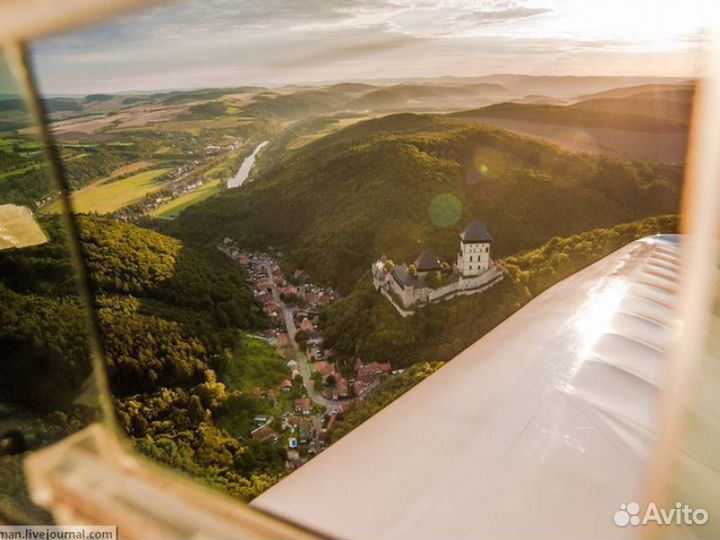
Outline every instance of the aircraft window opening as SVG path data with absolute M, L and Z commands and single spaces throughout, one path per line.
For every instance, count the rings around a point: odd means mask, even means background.
M 564 4 L 482 8 L 456 0 L 435 5 L 321 2 L 311 6 L 224 0 L 148 6 L 141 0 L 0 2 L 0 477 L 0 524 L 118 524 L 120 537 L 142 537 L 152 530 L 165 537 L 344 538 L 617 536 L 634 531 L 616 528 L 613 513 L 648 494 L 701 496 L 718 490 L 720 477 L 698 478 L 685 458 L 701 456 L 708 471 L 715 427 L 695 419 L 717 418 L 713 312 L 708 315 L 700 288 L 716 292 L 698 245 L 720 213 L 719 164 L 707 155 L 720 121 L 720 63 L 700 56 L 709 47 L 699 7 L 667 3 L 648 10 L 609 3 L 579 11 Z M 540 490 L 551 495 L 531 504 L 524 498 Z

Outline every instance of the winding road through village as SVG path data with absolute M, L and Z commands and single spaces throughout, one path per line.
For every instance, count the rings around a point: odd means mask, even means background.
M 331 412 L 339 408 L 346 400 L 333 400 L 325 398 L 322 394 L 315 389 L 311 376 L 311 372 L 308 360 L 307 355 L 300 351 L 295 341 L 295 336 L 297 332 L 297 328 L 294 320 L 292 308 L 281 300 L 279 290 L 273 279 L 272 268 L 267 264 L 265 268 L 271 284 L 273 294 L 282 310 L 287 333 L 295 349 L 294 359 L 297 363 L 307 394 L 314 403 L 326 408 L 327 412 Z

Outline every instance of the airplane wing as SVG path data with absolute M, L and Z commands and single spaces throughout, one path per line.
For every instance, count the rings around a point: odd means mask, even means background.
M 550 288 L 413 389 L 258 498 L 252 505 L 339 538 L 464 538 L 575 537 L 624 538 L 634 535 L 631 527 L 617 527 L 612 518 L 622 504 L 640 500 L 657 423 L 657 408 L 666 350 L 672 345 L 678 259 L 679 237 L 667 235 L 638 240 Z

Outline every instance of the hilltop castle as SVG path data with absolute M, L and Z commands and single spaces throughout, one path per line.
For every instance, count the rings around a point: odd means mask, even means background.
M 493 241 L 485 225 L 478 221 L 472 221 L 460 235 L 460 250 L 454 264 L 442 263 L 434 250 L 426 247 L 412 265 L 396 265 L 384 256 L 372 265 L 373 282 L 377 290 L 384 294 L 404 316 L 411 314 L 410 308 L 437 301 L 449 299 L 459 295 L 478 294 L 503 279 L 504 270 L 491 259 L 491 246 Z

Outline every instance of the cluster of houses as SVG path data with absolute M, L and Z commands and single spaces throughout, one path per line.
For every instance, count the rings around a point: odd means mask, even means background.
M 165 181 L 165 185 L 160 189 L 146 196 L 142 201 L 141 209 L 132 207 L 124 210 L 123 214 L 117 217 L 128 220 L 160 207 L 177 198 L 185 194 L 193 192 L 197 190 L 205 184 L 206 180 L 202 174 L 192 174 L 195 168 L 199 166 L 201 162 L 197 160 L 193 160 L 182 165 L 164 174 L 160 180 Z
M 392 368 L 389 362 L 375 362 L 363 363 L 357 358 L 353 377 L 349 379 L 343 376 L 333 363 L 323 360 L 314 363 L 312 369 L 322 377 L 324 389 L 321 394 L 327 399 L 337 401 L 336 405 L 326 412 L 319 427 L 314 420 L 317 416 L 317 411 L 311 399 L 306 395 L 292 399 L 287 409 L 282 415 L 281 428 L 286 437 L 289 432 L 287 455 L 287 464 L 289 468 L 294 469 L 305 463 L 309 454 L 314 454 L 320 451 L 328 444 L 330 436 L 345 413 L 362 401 L 378 384 L 383 376 L 392 373 Z M 250 435 L 256 439 L 276 442 L 281 439 L 281 435 L 270 427 L 266 417 L 257 417 L 258 427 Z M 289 378 L 279 383 L 277 391 L 288 394 L 293 388 L 293 381 Z M 293 376 L 299 375 L 296 362 L 290 359 L 288 366 Z M 269 391 L 262 396 L 268 397 L 275 392 Z
M 322 307 L 337 299 L 334 290 L 313 284 L 304 270 L 296 270 L 288 279 L 277 261 L 283 254 L 269 248 L 267 252 L 250 252 L 239 249 L 232 239 L 227 238 L 217 247 L 238 263 L 247 268 L 249 283 L 255 296 L 272 322 L 272 327 L 263 333 L 263 337 L 285 356 L 289 376 L 271 390 L 253 389 L 253 396 L 268 401 L 280 416 L 274 424 L 269 417 L 260 415 L 255 419 L 257 427 L 250 433 L 252 438 L 265 441 L 286 441 L 288 467 L 295 468 L 303 464 L 311 454 L 322 450 L 343 414 L 365 397 L 392 369 L 389 362 L 363 362 L 356 358 L 351 375 L 346 377 L 331 360 L 334 351 L 323 347 L 323 337 L 318 327 L 319 314 Z M 305 352 L 311 370 L 322 379 L 322 388 L 314 387 L 312 392 L 320 392 L 323 398 L 334 402 L 320 422 L 318 410 L 310 397 L 311 389 L 298 387 L 298 379 L 301 375 L 299 361 L 305 361 L 303 357 L 298 357 L 298 347 Z
M 167 184 L 143 200 L 142 208 L 126 209 L 124 213 L 118 216 L 120 219 L 131 220 L 143 214 L 158 208 L 179 197 L 197 190 L 210 181 L 203 173 L 192 174 L 199 166 L 204 165 L 210 166 L 211 162 L 206 160 L 193 159 L 166 173 L 163 177 Z M 238 139 L 223 147 L 218 143 L 209 144 L 205 145 L 205 154 L 209 158 L 219 155 L 224 149 L 230 152 L 239 149 L 242 145 Z M 194 150 L 187 150 L 187 155 L 192 157 L 196 154 Z
M 277 340 L 278 348 L 285 351 L 293 346 L 290 337 L 283 330 L 286 325 L 283 305 L 287 307 L 297 328 L 303 332 L 307 338 L 309 357 L 317 359 L 326 357 L 331 353 L 322 349 L 322 337 L 316 328 L 321 308 L 338 298 L 335 291 L 330 288 L 318 286 L 310 282 L 307 273 L 302 269 L 295 270 L 291 278 L 287 278 L 277 261 L 276 257 L 267 252 L 249 252 L 239 249 L 230 238 L 225 238 L 218 248 L 247 268 L 249 281 L 255 297 L 261 304 L 265 313 L 272 322 L 272 329 L 265 332 L 266 337 Z M 283 252 L 277 252 L 277 257 L 281 257 Z
M 486 227 L 482 222 L 474 221 L 469 223 L 460 235 L 460 249 L 454 262 L 441 262 L 436 252 L 430 248 L 426 248 L 412 264 L 395 264 L 384 255 L 371 266 L 374 286 L 394 305 L 401 315 L 406 316 L 413 313 L 412 308 L 443 300 L 448 300 L 460 295 L 470 295 L 485 291 L 503 279 L 504 269 L 491 259 L 491 247 L 493 240 Z
M 221 152 L 224 148 L 219 144 L 208 144 L 205 148 L 205 153 L 208 155 L 215 155 Z M 233 151 L 238 149 L 242 146 L 238 140 L 234 142 L 229 144 L 224 147 L 228 151 Z
M 373 388 L 377 385 L 381 376 L 392 372 L 392 368 L 389 362 L 382 363 L 378 362 L 363 363 L 357 358 L 355 365 L 354 378 L 349 380 L 342 375 L 331 362 L 319 361 L 314 364 L 315 371 L 321 375 L 325 387 L 323 394 L 327 399 L 336 400 L 343 400 L 351 398 L 362 398 Z

